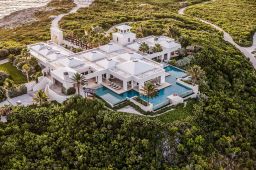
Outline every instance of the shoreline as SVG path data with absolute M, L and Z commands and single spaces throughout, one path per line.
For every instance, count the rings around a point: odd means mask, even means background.
M 36 7 L 32 7 L 15 11 L 1 18 L 0 19 L 0 30 L 1 28 L 8 29 L 13 29 L 17 27 L 21 26 L 25 24 L 37 21 L 36 17 L 35 19 L 35 14 L 36 12 L 50 10 L 50 8 L 48 8 L 48 4 L 53 0 L 50 0 L 44 5 Z

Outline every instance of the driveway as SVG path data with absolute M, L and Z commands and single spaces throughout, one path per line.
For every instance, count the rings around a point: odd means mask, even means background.
M 5 105 L 11 105 L 16 106 L 17 104 L 17 102 L 21 102 L 21 105 L 24 106 L 32 105 L 33 103 L 33 99 L 34 93 L 30 93 L 26 94 L 10 99 L 0 103 L 0 107 L 3 107 Z

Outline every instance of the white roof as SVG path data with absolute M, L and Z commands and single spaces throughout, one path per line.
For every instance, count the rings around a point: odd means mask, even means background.
M 95 63 L 106 69 L 109 69 L 115 67 L 117 64 L 117 62 L 111 59 L 103 59 L 105 60 L 101 60 Z
M 132 49 L 138 51 L 141 44 L 144 42 L 150 47 L 154 47 L 156 43 L 157 44 L 160 44 L 163 48 L 172 49 L 174 51 L 182 47 L 181 46 L 179 43 L 175 42 L 175 40 L 171 38 L 164 36 L 149 36 L 147 37 L 142 38 L 135 40 L 137 41 L 133 43 L 127 46 L 127 47 Z
M 57 77 L 63 80 L 65 79 L 64 74 L 66 71 L 68 74 L 68 78 L 70 78 L 71 79 L 76 72 L 74 69 L 67 67 L 61 67 L 57 69 L 52 71 L 51 73 Z
M 116 29 L 121 30 L 127 30 L 133 28 L 128 25 L 122 24 L 124 25 L 120 25 L 116 27 Z
M 35 44 L 31 46 L 30 45 L 30 49 L 36 52 L 45 58 L 50 61 L 52 61 L 69 56 L 73 54 L 74 53 L 54 43 L 37 43 L 39 44 Z
M 139 50 L 141 43 L 137 42 L 135 42 L 131 44 L 127 46 L 127 47 L 136 51 L 140 51 Z
M 99 47 L 99 49 L 105 51 L 107 53 L 111 53 L 115 51 L 121 50 L 123 48 L 121 46 L 115 43 L 110 43 Z
M 132 75 L 138 75 L 149 71 L 154 69 L 156 68 L 152 65 L 141 60 L 134 60 L 130 61 L 117 65 L 117 68 L 123 71 Z
M 105 55 L 102 53 L 96 50 L 92 51 L 90 51 L 86 53 L 83 54 L 83 57 L 88 60 L 93 62 L 94 61 L 95 61 L 105 58 Z
M 162 41 L 158 43 L 163 47 L 171 49 L 177 49 L 181 48 L 181 45 L 180 44 L 175 42 L 176 41 Z
M 125 53 L 120 55 L 119 57 L 125 60 L 130 60 L 139 59 L 143 59 L 143 56 L 137 53 L 130 52 L 132 53 Z
M 67 67 L 75 68 L 76 67 L 84 65 L 84 62 L 81 60 L 75 57 L 68 57 L 70 58 L 66 58 L 58 61 L 60 63 L 64 66 Z

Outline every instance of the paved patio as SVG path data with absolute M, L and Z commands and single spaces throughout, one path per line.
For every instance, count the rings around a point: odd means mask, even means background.
M 118 110 L 117 111 L 119 112 L 130 113 L 138 115 L 144 115 L 142 114 L 136 110 L 132 107 L 131 106 L 127 106 Z
M 21 102 L 21 105 L 25 106 L 32 105 L 33 103 L 33 99 L 34 93 L 30 93 L 26 94 L 10 99 L 9 98 L 7 102 L 7 100 L 3 102 L 0 103 L 0 107 L 2 107 L 6 105 L 11 105 L 16 106 L 17 104 L 17 102 Z

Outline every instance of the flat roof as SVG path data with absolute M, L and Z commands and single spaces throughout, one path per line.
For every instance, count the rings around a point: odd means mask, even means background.
M 144 60 L 135 59 L 130 61 L 117 65 L 117 68 L 123 71 L 132 75 L 136 75 L 135 76 L 149 71 L 155 69 L 156 67 L 150 64 L 143 61 Z
M 65 78 L 64 73 L 67 72 L 68 74 L 68 78 L 71 79 L 75 73 L 77 73 L 74 69 L 67 67 L 62 67 L 58 68 L 52 71 L 52 75 L 53 74 L 57 77 L 63 80 L 65 80 Z
M 124 48 L 118 44 L 114 43 L 109 43 L 105 45 L 99 47 L 99 49 L 107 53 L 111 53 L 122 49 Z
M 48 60 L 46 61 L 53 61 L 61 58 L 70 56 L 70 55 L 74 54 L 73 52 L 66 49 L 61 46 L 56 44 L 52 42 L 47 42 L 49 43 L 39 43 L 32 45 L 29 46 L 30 49 L 39 54 L 46 59 Z
M 124 24 L 122 25 L 116 26 L 116 29 L 121 30 L 127 30 L 133 28 L 131 26 Z
M 105 60 L 101 60 L 97 62 L 96 63 L 96 64 L 106 69 L 110 69 L 116 66 L 118 63 L 112 59 L 103 59 Z
M 147 37 L 146 37 L 135 40 L 135 42 L 128 45 L 127 46 L 127 47 L 132 49 L 136 51 L 139 51 L 139 48 L 142 43 L 146 43 L 149 47 L 153 47 L 156 45 L 154 44 L 159 44 L 163 47 L 162 48 L 168 49 L 172 49 L 176 50 L 182 47 L 181 46 L 179 43 L 175 42 L 175 40 L 171 38 L 164 36 L 149 36 Z
M 94 51 L 86 51 L 79 56 L 84 58 L 85 58 L 85 59 L 90 61 L 93 62 L 98 60 L 103 59 L 107 56 L 105 55 L 101 52 L 97 50 L 92 50 Z

